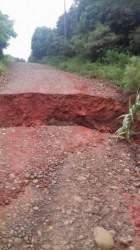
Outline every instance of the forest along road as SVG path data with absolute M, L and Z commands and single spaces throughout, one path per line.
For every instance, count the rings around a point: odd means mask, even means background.
M 114 250 L 131 249 L 130 246 L 136 246 L 133 249 L 140 249 L 140 191 L 139 174 L 136 164 L 135 154 L 130 145 L 122 142 L 116 144 L 114 137 L 114 132 L 119 125 L 118 117 L 127 110 L 127 100 L 118 89 L 102 81 L 96 80 L 91 81 L 47 66 L 35 64 L 18 64 L 11 65 L 5 84 L 1 79 L 0 90 L 0 250 L 8 249 L 13 250 L 33 249 L 38 250 L 99 250 L 94 233 L 95 227 L 100 226 L 106 229 L 114 240 Z M 100 233 L 100 241 L 104 241 L 104 235 Z

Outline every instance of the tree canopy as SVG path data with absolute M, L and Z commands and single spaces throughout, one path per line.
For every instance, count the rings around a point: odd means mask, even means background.
M 58 20 L 56 29 L 50 29 L 43 27 L 37 28 L 33 36 L 32 43 L 32 57 L 35 60 L 39 60 L 46 56 L 55 55 L 72 57 L 78 55 L 89 58 L 92 60 L 96 60 L 99 56 L 103 54 L 106 49 L 116 48 L 120 50 L 124 50 L 129 51 L 134 54 L 139 55 L 140 53 L 140 0 L 85 0 L 75 0 L 71 8 L 67 14 L 66 22 L 67 30 L 67 37 L 65 37 L 64 24 L 64 15 L 60 16 L 59 20 Z
M 10 18 L 6 15 L 2 14 L 1 10 L 0 12 L 0 56 L 2 56 L 3 50 L 4 49 L 8 46 L 8 42 L 11 37 L 15 37 L 16 35 L 16 34 L 13 29 L 13 21 L 9 19 Z

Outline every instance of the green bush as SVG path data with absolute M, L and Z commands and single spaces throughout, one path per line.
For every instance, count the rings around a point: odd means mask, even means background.
M 51 65 L 70 72 L 74 72 L 80 75 L 86 76 L 90 78 L 99 78 L 108 80 L 112 82 L 113 84 L 118 85 L 123 89 L 129 91 L 136 91 L 139 87 L 140 89 L 140 57 L 131 57 L 127 54 L 113 50 L 110 50 L 106 52 L 106 53 L 102 59 L 102 60 L 94 62 L 94 63 L 88 60 L 78 57 L 68 58 L 70 59 L 63 57 L 48 57 L 44 58 L 41 62 L 43 63 L 47 63 Z
M 38 62 L 45 64 L 49 64 L 53 66 L 59 65 L 59 61 L 61 61 L 63 60 L 58 57 L 45 57 L 40 61 Z
M 127 114 L 120 116 L 123 117 L 122 127 L 117 130 L 116 133 L 116 137 L 117 141 L 123 139 L 129 141 L 132 135 L 135 134 L 135 122 L 139 121 L 140 104 L 140 94 L 138 91 L 136 97 L 134 104 L 129 103 L 129 109 Z
M 136 27 L 136 31 L 135 29 L 132 33 L 131 32 L 129 36 L 130 40 L 130 46 L 129 46 L 131 51 L 133 52 L 131 53 L 138 54 L 136 55 L 140 54 L 140 41 L 139 43 L 140 39 L 140 25 L 137 29 Z
M 1 61 L 0 63 L 0 75 L 4 74 L 6 71 L 6 67 Z
M 100 60 L 104 63 L 109 64 L 117 64 L 121 67 L 123 67 L 127 65 L 128 64 L 130 59 L 130 55 L 127 53 L 120 52 L 117 50 L 107 50 L 104 55 L 102 59 Z
M 140 88 L 140 58 L 138 57 L 132 57 L 130 60 L 129 64 L 128 64 L 124 73 L 123 81 L 122 82 L 122 86 L 128 91 L 135 91 L 133 92 L 138 91 L 136 90 Z
M 87 57 L 91 59 L 93 61 L 95 61 L 101 57 L 107 49 L 114 47 L 116 44 L 117 37 L 116 37 L 115 33 L 112 33 L 109 27 L 104 25 L 100 23 L 98 23 L 94 31 L 90 32 L 88 35 L 88 40 L 85 47 Z
M 121 84 L 121 81 L 123 77 L 124 71 L 125 70 L 117 65 L 101 65 L 101 72 L 100 74 L 103 79 L 109 80 L 113 82 L 114 84 L 119 85 Z
M 3 55 L 0 61 L 0 75 L 4 74 L 5 73 L 6 73 L 8 65 L 13 61 L 13 58 L 11 56 L 7 55 L 4 56 Z
M 107 64 L 99 62 L 92 63 L 92 62 L 85 60 L 81 58 L 72 58 L 68 59 L 57 57 L 50 57 L 52 58 L 47 57 L 49 58 L 45 58 L 40 62 L 50 64 L 50 65 L 58 67 L 60 69 L 65 70 L 70 72 L 74 72 L 80 75 L 86 76 L 90 78 L 100 78 L 109 80 L 116 84 L 120 85 L 120 83 L 122 80 L 124 72 L 124 69 L 119 66 L 120 65 L 111 64 Z
M 82 70 L 84 63 L 80 58 L 74 57 L 76 58 L 72 58 L 66 61 L 64 61 L 66 62 L 62 64 L 66 67 L 64 68 L 62 69 L 66 69 L 71 72 L 75 72 L 79 74 L 80 74 L 80 73 Z

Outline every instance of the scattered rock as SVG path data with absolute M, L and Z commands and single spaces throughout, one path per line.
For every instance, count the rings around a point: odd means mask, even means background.
M 127 249 L 130 250 L 135 250 L 137 249 L 133 246 L 131 246 Z
M 121 237 L 119 240 L 121 244 L 125 246 L 129 246 L 130 242 L 131 244 L 132 242 L 133 241 L 131 236 L 127 236 L 129 237 Z
M 110 186 L 110 189 L 114 190 L 118 190 L 118 187 L 116 186 Z
M 38 179 L 34 179 L 33 182 L 35 184 L 39 183 L 38 182 Z
M 29 179 L 26 179 L 24 182 L 27 184 L 30 182 Z
M 140 188 L 140 180 L 139 182 L 135 182 L 134 185 L 136 188 Z
M 24 241 L 27 243 L 29 243 L 29 238 L 27 234 L 24 238 Z
M 25 173 L 25 177 L 28 178 L 30 178 L 31 174 L 29 173 Z
M 10 175 L 9 173 L 9 178 L 11 179 L 15 179 L 15 174 L 11 173 Z
M 16 239 L 14 240 L 16 244 L 21 244 L 22 240 L 23 239 L 18 238 L 14 238 Z
M 42 235 L 41 231 L 39 230 L 38 229 L 37 234 L 40 238 Z
M 82 203 L 82 198 L 80 196 L 76 195 L 75 194 L 74 199 L 75 201 L 80 203 L 81 201 Z
M 49 247 L 48 244 L 45 244 L 42 246 L 43 250 L 47 249 Z
M 86 237 L 84 235 L 80 235 L 78 238 L 80 240 L 82 240 Z
M 97 246 L 104 250 L 112 249 L 114 246 L 114 241 L 111 233 L 102 227 L 95 227 L 94 232 L 95 241 L 97 245 Z
M 80 181 L 85 181 L 86 179 L 86 177 L 82 176 L 78 176 L 77 180 Z
M 116 231 L 114 230 L 109 230 L 109 233 L 114 237 L 116 235 Z
M 37 206 L 33 207 L 34 212 L 35 211 L 38 211 L 40 209 L 38 208 L 40 207 Z

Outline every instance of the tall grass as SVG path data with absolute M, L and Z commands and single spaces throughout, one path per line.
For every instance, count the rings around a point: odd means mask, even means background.
M 123 139 L 127 140 L 128 141 L 129 141 L 131 137 L 134 133 L 134 127 L 133 129 L 135 122 L 140 121 L 140 113 L 139 115 L 140 109 L 140 94 L 138 91 L 136 97 L 134 104 L 129 103 L 129 109 L 128 113 L 122 116 L 123 118 L 123 120 L 122 127 L 117 130 L 116 133 L 116 137 L 117 141 Z
M 6 67 L 3 62 L 0 62 L 0 75 L 4 74 L 6 71 Z
M 73 72 L 77 73 L 77 74 L 85 76 L 89 78 L 98 78 L 108 80 L 112 82 L 114 84 L 119 86 L 126 91 L 130 91 L 135 92 L 140 86 L 140 57 L 135 57 L 130 55 L 126 53 L 119 52 L 115 50 L 108 50 L 103 57 L 96 61 L 97 62 L 92 62 L 82 58 L 76 57 L 72 58 L 56 57 L 49 57 L 45 58 L 40 62 L 42 63 L 46 63 L 54 66 L 58 68 L 66 71 Z
M 136 90 L 140 88 L 140 57 L 132 57 L 129 62 L 129 63 L 126 67 L 124 74 L 123 81 L 122 83 L 125 89 L 129 91 L 135 92 Z
M 3 56 L 0 60 L 0 75 L 5 74 L 7 70 L 8 65 L 12 62 L 12 57 L 8 55 Z
M 112 64 L 108 64 L 98 61 L 93 63 L 87 60 L 83 60 L 82 58 L 58 58 L 60 57 L 50 58 L 49 57 L 44 59 L 40 62 L 49 64 L 58 68 L 69 72 L 73 72 L 83 76 L 85 76 L 89 78 L 99 78 L 109 80 L 113 82 L 113 83 L 117 85 L 121 85 L 121 81 L 123 77 L 124 72 L 123 68 L 119 65 Z

